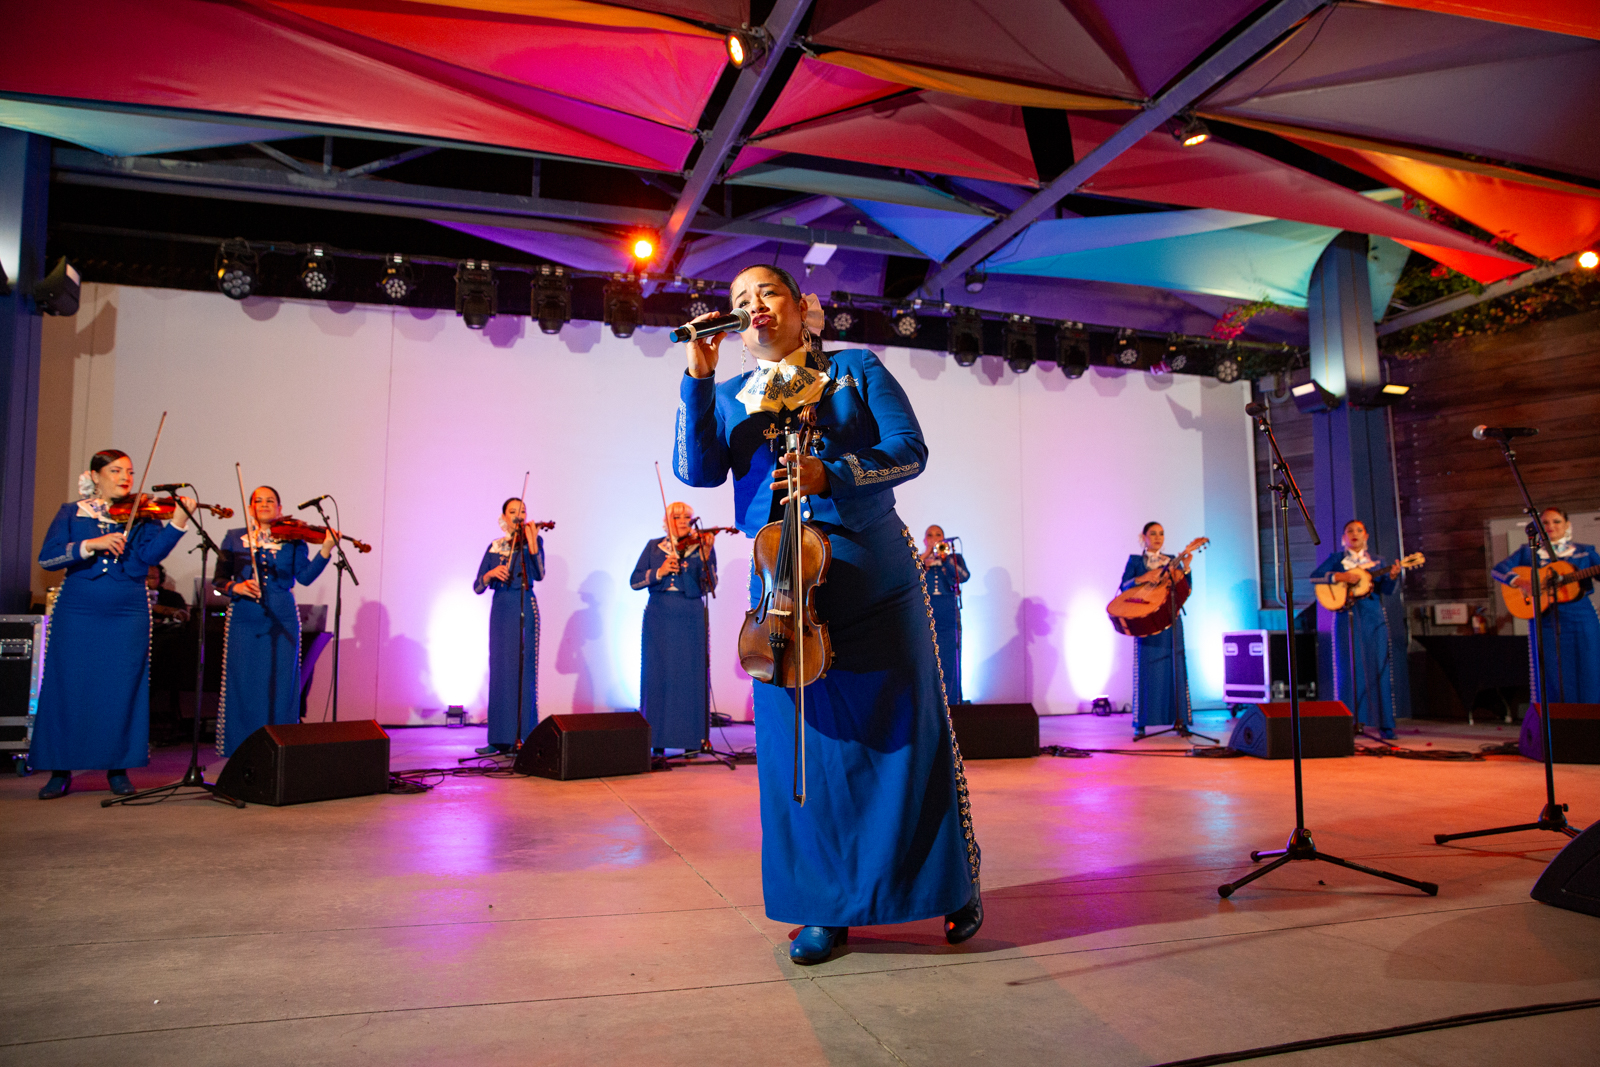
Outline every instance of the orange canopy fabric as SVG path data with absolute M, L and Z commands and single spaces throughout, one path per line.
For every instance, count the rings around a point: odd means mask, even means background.
M 1593 0 L 1370 0 L 1375 3 L 1387 6 L 1411 8 L 1596 39 L 1600 39 L 1600 4 Z

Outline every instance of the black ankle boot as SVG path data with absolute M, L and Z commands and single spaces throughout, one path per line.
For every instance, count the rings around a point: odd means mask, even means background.
M 962 943 L 974 936 L 983 925 L 984 915 L 980 885 L 974 881 L 972 896 L 966 905 L 945 917 L 945 935 L 948 943 L 953 945 Z

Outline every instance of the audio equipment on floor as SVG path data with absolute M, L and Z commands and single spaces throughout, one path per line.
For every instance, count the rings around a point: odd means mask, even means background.
M 1039 725 L 1038 715 L 1031 703 L 1014 704 L 956 704 L 949 707 L 951 721 L 963 760 L 1036 757 L 1040 752 Z
M 1281 631 L 1256 629 L 1223 633 L 1222 637 L 1224 660 L 1224 699 L 1230 703 L 1252 703 L 1287 699 L 1287 634 Z M 1298 680 L 1302 700 L 1314 699 L 1316 690 L 1317 634 L 1313 632 L 1296 632 L 1296 659 Z
M 41 615 L 0 615 L 0 750 L 14 753 L 18 761 L 29 750 L 41 683 L 46 617 Z
M 375 720 L 349 720 L 336 722 L 266 725 L 248 736 L 235 750 L 215 783 L 220 792 L 247 802 L 276 806 L 389 792 L 389 737 Z
M 1600 704 L 1566 703 L 1550 703 L 1553 762 L 1562 763 L 1591 764 L 1600 763 Z M 1540 705 L 1533 704 L 1524 717 L 1519 742 L 1520 753 L 1528 758 L 1542 762 L 1544 758 L 1544 735 L 1540 718 Z
M 1596 822 L 1568 843 L 1552 861 L 1538 880 L 1530 894 L 1533 899 L 1548 904 L 1600 917 L 1600 822 Z
M 1268 759 L 1288 759 L 1293 757 L 1292 725 L 1288 701 L 1246 705 L 1237 718 L 1228 741 L 1228 746 L 1247 755 Z M 1302 758 L 1321 758 L 1354 755 L 1354 719 L 1348 708 L 1341 701 L 1300 701 Z
M 561 780 L 620 776 L 649 772 L 651 764 L 649 720 L 636 711 L 621 712 L 582 714 L 557 714 L 546 717 L 530 732 L 513 764 L 517 773 Z

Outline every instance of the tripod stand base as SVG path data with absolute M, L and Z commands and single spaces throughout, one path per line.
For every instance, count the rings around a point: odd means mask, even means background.
M 698 749 L 684 751 L 680 756 L 670 757 L 664 755 L 652 757 L 651 770 L 670 770 L 674 762 L 683 761 L 686 765 L 690 760 L 700 756 L 709 756 L 712 760 L 725 766 L 731 771 L 737 769 L 738 753 L 716 750 L 708 739 L 702 741 Z
M 1349 869 L 1409 886 L 1432 896 L 1438 895 L 1438 886 L 1434 883 L 1415 880 L 1322 853 L 1316 848 L 1309 829 L 1298 826 L 1291 834 L 1285 847 L 1281 850 L 1253 851 L 1250 855 L 1253 862 L 1273 857 L 1273 861 L 1238 880 L 1218 887 L 1219 897 L 1228 898 L 1239 888 L 1292 861 L 1307 860 L 1327 862 Z
M 1217 739 L 1194 731 L 1180 724 L 1174 726 L 1146 732 L 1134 738 L 1135 742 L 1170 733 L 1175 733 L 1186 739 L 1193 737 L 1217 744 Z
M 1435 834 L 1434 839 L 1437 844 L 1443 844 L 1449 841 L 1510 833 L 1529 830 L 1543 830 L 1561 833 L 1570 838 L 1578 837 L 1579 831 L 1570 825 L 1565 815 L 1567 804 L 1546 804 L 1536 822 L 1451 834 Z
M 105 799 L 100 802 L 102 808 L 108 808 L 114 805 L 147 802 L 155 802 L 149 798 L 165 799 L 187 789 L 199 790 L 209 795 L 209 799 L 229 804 L 241 810 L 246 807 L 245 802 L 221 792 L 218 787 L 205 781 L 203 771 L 197 764 L 192 763 L 182 780 L 140 791 L 124 796 L 118 796 Z

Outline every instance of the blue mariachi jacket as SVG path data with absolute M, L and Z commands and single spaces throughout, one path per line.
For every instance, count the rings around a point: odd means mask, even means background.
M 1496 565 L 1492 572 L 1495 579 L 1503 584 L 1511 584 L 1513 577 L 1512 568 L 1531 566 L 1532 553 L 1528 545 L 1522 544 L 1517 551 Z M 1572 554 L 1559 558 L 1577 570 L 1581 570 L 1600 565 L 1600 554 L 1593 545 L 1572 542 Z M 1578 584 L 1580 598 L 1589 597 L 1593 591 L 1594 583 L 1592 579 L 1583 579 Z M 1541 553 L 1541 565 L 1546 562 Z
M 275 547 L 262 547 L 255 552 L 265 574 L 263 588 L 292 591 L 296 581 L 307 586 L 318 577 L 329 563 L 329 558 L 311 552 L 307 542 L 295 540 L 275 543 Z M 221 544 L 213 580 L 219 590 L 227 583 L 244 581 L 254 577 L 252 555 L 244 540 L 245 528 L 236 528 L 228 531 Z M 235 600 L 248 598 L 233 596 Z
M 509 548 L 510 538 L 505 537 L 492 542 L 486 550 L 473 585 L 474 593 L 481 594 L 491 588 L 497 592 L 518 590 L 521 586 L 523 560 L 527 558 L 530 581 L 541 581 L 545 573 L 545 553 L 542 536 L 536 536 L 536 548 L 534 552 L 518 551 L 513 558 Z M 485 581 L 484 575 L 495 567 L 509 562 L 509 580 L 494 579 Z
M 888 370 L 869 351 L 857 349 L 830 353 L 829 386 L 817 406 L 820 457 L 827 470 L 829 493 L 809 500 L 810 519 L 862 531 L 894 508 L 893 486 L 921 474 L 926 464 L 927 447 L 907 397 Z M 762 433 L 780 418 L 771 412 L 748 415 L 736 395 L 754 371 L 748 371 L 717 385 L 713 378 L 696 379 L 686 373 L 681 380 L 674 463 L 675 474 L 684 483 L 699 487 L 718 487 L 732 472 L 735 482 L 736 525 L 751 538 L 770 520 L 773 495 L 769 487 L 778 456 Z
M 634 590 L 648 590 L 652 599 L 658 596 L 680 596 L 696 600 L 715 590 L 717 582 L 715 547 L 711 549 L 707 559 L 703 559 L 698 548 L 689 550 L 682 560 L 682 571 L 660 578 L 656 573 L 667 558 L 666 539 L 662 538 L 645 545 L 629 581 Z
M 925 569 L 925 581 L 930 597 L 943 596 L 953 596 L 959 594 L 958 586 L 970 579 L 970 572 L 961 553 L 952 553 L 943 560 Z
M 114 580 L 145 582 L 149 567 L 161 563 L 185 532 L 171 525 L 142 520 L 134 524 L 125 552 L 118 558 L 102 552 L 83 558 L 80 548 L 83 542 L 122 529 L 123 523 L 99 517 L 92 501 L 63 504 L 50 525 L 40 552 L 39 565 L 46 570 L 66 570 L 68 579 L 97 580 L 108 575 Z

